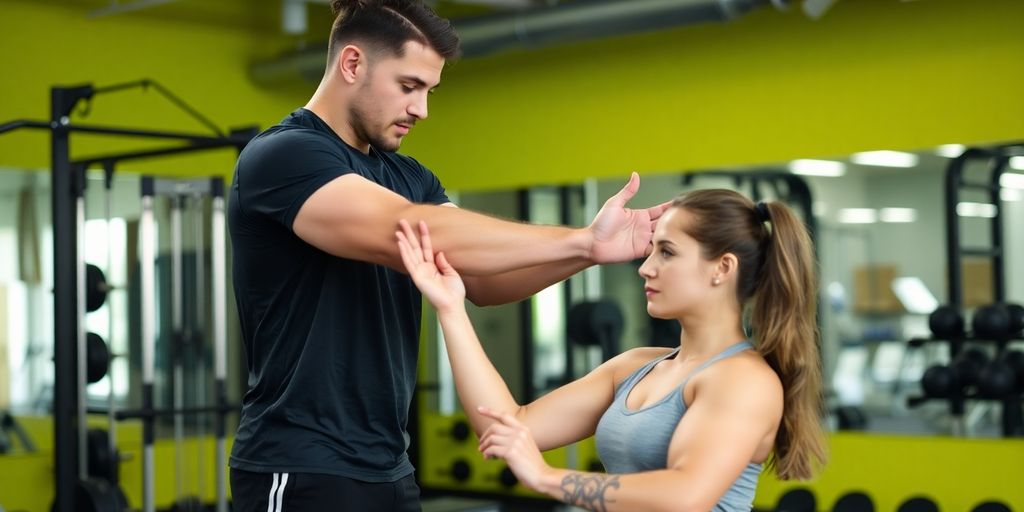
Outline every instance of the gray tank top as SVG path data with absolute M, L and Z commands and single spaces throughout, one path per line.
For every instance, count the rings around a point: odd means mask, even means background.
M 595 436 L 598 453 L 608 473 L 621 474 L 667 469 L 668 448 L 673 434 L 686 409 L 682 394 L 686 384 L 695 374 L 717 361 L 752 348 L 747 340 L 733 345 L 701 364 L 676 388 L 656 403 L 635 411 L 628 410 L 625 400 L 633 388 L 658 363 L 677 354 L 677 349 L 644 365 L 616 386 L 613 402 L 598 423 Z M 759 475 L 763 465 L 750 463 L 715 506 L 714 511 L 751 511 Z

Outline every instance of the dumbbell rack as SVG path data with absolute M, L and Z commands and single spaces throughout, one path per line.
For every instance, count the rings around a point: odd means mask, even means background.
M 993 308 L 1003 307 L 1006 299 L 1004 236 L 1001 178 L 1012 156 L 1024 154 L 1024 144 L 1018 143 L 988 148 L 969 148 L 949 163 L 945 178 L 945 214 L 948 294 L 948 305 L 942 307 L 942 314 L 958 315 L 960 326 L 953 332 L 927 340 L 911 340 L 911 346 L 918 346 L 925 342 L 948 342 L 950 358 L 956 365 L 964 349 L 965 342 L 996 342 L 996 359 L 1005 355 L 1008 341 L 1021 333 L 1008 332 L 995 336 L 987 335 L 980 337 L 976 323 L 973 335 L 968 335 L 963 328 L 964 298 L 962 265 L 965 256 L 983 257 L 991 259 L 993 300 Z M 964 247 L 962 243 L 960 217 L 957 210 L 963 191 L 980 191 L 986 194 L 995 211 L 989 219 L 990 247 Z M 1021 396 L 1018 390 L 1002 398 L 1002 431 L 1004 436 L 1024 436 L 1021 415 Z M 954 433 L 961 435 L 966 399 L 985 398 L 981 396 L 966 396 L 962 388 L 957 388 L 947 398 L 954 421 Z M 989 162 L 988 183 L 965 180 L 964 172 L 968 164 L 977 161 Z M 912 407 L 924 402 L 928 398 L 919 397 L 909 399 Z M 930 320 L 934 333 L 936 315 L 941 314 L 937 309 Z
M 1024 147 L 1019 145 L 1008 145 L 991 149 L 969 148 L 951 162 L 947 169 L 945 185 L 945 214 L 947 254 L 948 304 L 964 310 L 962 265 L 964 256 L 989 257 L 992 263 L 993 302 L 1005 302 L 1005 257 L 1003 239 L 1003 215 L 1001 201 L 1001 178 L 1014 151 Z M 968 190 L 981 191 L 988 194 L 989 201 L 995 208 L 995 213 L 990 219 L 991 247 L 962 247 L 961 242 L 960 216 L 957 211 L 962 192 Z M 965 180 L 964 173 L 967 164 L 976 160 L 989 160 L 992 164 L 988 183 L 978 183 Z

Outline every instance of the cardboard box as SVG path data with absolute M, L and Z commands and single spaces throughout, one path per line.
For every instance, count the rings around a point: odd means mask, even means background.
M 853 283 L 854 293 L 853 310 L 858 313 L 901 313 L 905 312 L 902 304 L 892 290 L 892 282 L 898 275 L 897 265 L 889 264 L 870 264 L 855 267 Z
M 963 301 L 965 307 L 969 308 L 987 305 L 993 303 L 994 292 L 993 285 L 992 264 L 989 258 L 968 257 L 962 260 L 962 279 Z

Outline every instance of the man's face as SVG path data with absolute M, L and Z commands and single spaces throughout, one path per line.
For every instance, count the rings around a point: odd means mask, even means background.
M 350 118 L 357 137 L 377 148 L 386 151 L 396 151 L 400 146 L 402 139 L 418 121 L 428 116 L 427 97 L 438 84 L 445 61 L 434 49 L 416 42 L 410 41 L 404 45 L 404 56 L 398 57 L 385 55 L 369 57 L 368 72 L 350 107 Z

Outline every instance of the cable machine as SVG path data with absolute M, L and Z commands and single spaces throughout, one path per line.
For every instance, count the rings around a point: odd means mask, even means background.
M 56 495 L 53 510 L 60 512 L 79 511 L 82 499 L 107 504 L 97 510 L 116 509 L 103 485 L 88 477 L 84 420 L 84 365 L 86 336 L 83 325 L 85 306 L 86 270 L 80 249 L 84 220 L 84 171 L 93 166 L 102 165 L 110 172 L 120 162 L 228 148 L 239 152 L 259 132 L 255 126 L 225 132 L 153 80 L 141 80 L 98 88 L 90 84 L 52 87 L 50 97 L 50 119 L 46 121 L 21 119 L 0 123 L 0 134 L 22 129 L 48 131 L 51 136 L 51 197 L 54 257 L 54 353 L 55 377 L 53 410 Z M 211 130 L 212 135 L 72 123 L 71 116 L 81 103 L 86 113 L 94 96 L 135 88 L 153 89 Z M 71 155 L 71 138 L 75 133 L 157 140 L 177 143 L 158 148 L 73 159 Z M 144 403 L 141 413 L 152 419 L 152 403 Z M 214 239 L 223 241 L 225 233 L 216 234 Z M 218 448 L 223 451 L 222 441 L 218 440 Z M 150 260 L 143 260 L 143 270 Z

